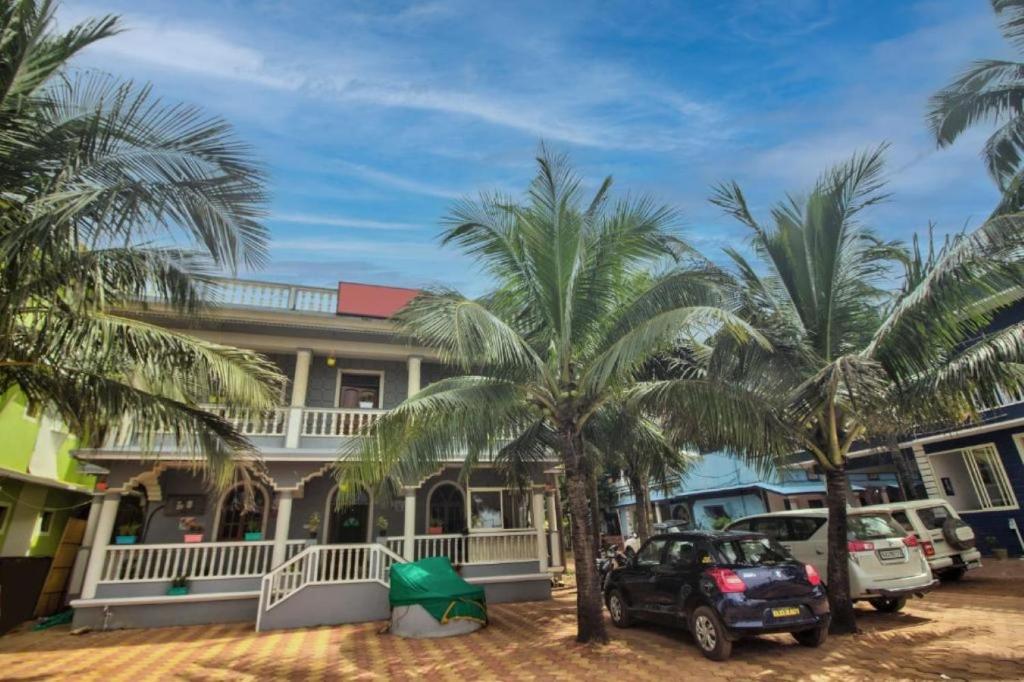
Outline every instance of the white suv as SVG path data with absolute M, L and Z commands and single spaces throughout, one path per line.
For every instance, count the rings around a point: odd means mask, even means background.
M 981 566 L 981 554 L 975 546 L 975 535 L 970 526 L 963 522 L 949 503 L 941 499 L 927 499 L 868 506 L 860 508 L 887 512 L 910 533 L 916 536 L 934 573 L 944 580 L 959 580 L 967 571 Z
M 914 535 L 910 535 L 886 512 L 868 511 L 849 509 L 848 522 L 848 539 L 850 555 L 850 595 L 855 600 L 866 600 L 879 611 L 892 612 L 902 609 L 908 596 L 921 596 L 938 585 Z M 760 532 L 776 540 L 797 559 L 815 567 L 821 576 L 827 576 L 827 527 L 828 513 L 826 509 L 803 509 L 757 515 L 744 518 L 730 524 L 726 529 Z

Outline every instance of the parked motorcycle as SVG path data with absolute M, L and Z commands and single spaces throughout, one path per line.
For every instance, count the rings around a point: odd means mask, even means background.
M 628 563 L 628 558 L 616 545 L 607 545 L 597 560 L 596 559 L 600 582 L 603 588 L 609 574 L 616 569 L 624 567 Z

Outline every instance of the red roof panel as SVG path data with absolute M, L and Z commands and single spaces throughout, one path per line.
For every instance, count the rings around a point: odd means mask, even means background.
M 342 315 L 348 315 L 379 318 L 388 318 L 396 313 L 418 294 L 419 290 L 413 289 L 344 282 L 339 282 L 337 314 Z

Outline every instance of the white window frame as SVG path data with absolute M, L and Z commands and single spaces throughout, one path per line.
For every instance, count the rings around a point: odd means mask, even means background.
M 960 513 L 971 513 L 1016 510 L 1020 508 L 1015 492 L 1006 472 L 999 449 L 993 441 L 970 446 L 946 450 L 939 452 L 926 453 L 930 464 L 934 472 L 934 467 L 931 463 L 933 457 L 955 453 L 960 455 L 977 498 L 982 505 L 989 505 L 977 508 L 956 510 Z M 988 449 L 994 455 L 996 484 L 1007 497 L 1009 504 L 997 506 L 992 505 L 988 492 L 981 479 L 972 451 Z M 1020 439 L 1022 435 L 1014 434 L 1013 439 L 1020 455 L 1022 446 Z M 938 490 L 942 498 L 948 501 L 940 482 L 937 482 Z
M 334 404 L 335 408 L 340 408 L 340 401 L 342 385 L 342 377 L 344 373 L 355 375 L 378 376 L 379 380 L 378 405 L 372 409 L 383 409 L 385 394 L 385 371 L 381 370 L 349 369 L 340 368 L 337 371 Z
M 51 508 L 43 508 L 37 517 L 36 528 L 36 537 L 48 537 L 52 531 L 55 518 L 56 510 Z M 50 521 L 49 526 L 44 532 L 43 527 L 43 516 L 48 513 L 50 514 Z
M 504 513 L 504 494 L 499 494 L 499 509 L 502 527 L 498 528 L 474 528 L 472 524 L 472 511 L 473 507 L 472 496 L 474 492 L 497 492 L 501 493 L 508 492 L 511 494 L 518 492 L 515 489 L 506 487 L 481 486 L 479 487 L 467 487 L 466 509 L 467 513 L 467 527 L 471 533 L 485 534 L 488 533 L 499 533 L 511 531 L 517 531 L 533 529 L 532 525 L 514 528 L 508 528 L 504 527 L 505 514 Z M 527 498 L 527 513 L 532 514 L 531 504 L 529 492 L 523 493 Z

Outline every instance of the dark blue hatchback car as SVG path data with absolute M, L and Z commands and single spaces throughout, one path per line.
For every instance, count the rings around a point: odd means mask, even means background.
M 703 654 L 712 660 L 725 660 L 731 653 L 733 642 L 743 636 L 767 633 L 790 632 L 800 644 L 815 647 L 826 641 L 829 623 L 829 608 L 825 590 L 815 569 L 792 558 L 786 550 L 772 540 L 758 533 L 715 531 L 689 531 L 653 536 L 627 565 L 608 574 L 604 588 L 605 599 L 614 625 L 627 628 L 638 618 L 687 626 Z

